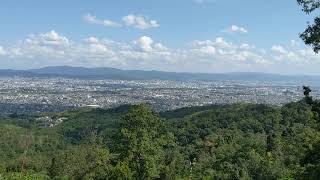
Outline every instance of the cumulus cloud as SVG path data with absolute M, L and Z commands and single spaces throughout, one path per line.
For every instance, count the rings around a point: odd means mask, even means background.
M 99 39 L 98 39 L 95 37 L 88 37 L 90 38 L 86 38 L 85 41 L 89 43 L 99 43 Z
M 216 46 L 224 49 L 225 48 L 231 48 L 233 46 L 232 42 L 228 42 L 222 37 L 217 37 L 216 39 L 212 41 L 213 40 L 206 40 L 202 41 L 196 40 L 192 42 L 193 46 L 203 46 L 207 45 Z
M 261 53 L 255 50 L 254 46 L 247 44 L 243 44 L 237 45 L 227 41 L 223 38 L 222 37 L 218 37 L 213 41 L 209 40 L 201 41 L 195 41 L 193 44 L 193 52 L 196 52 L 202 55 L 202 58 L 206 58 L 210 57 L 211 60 L 216 62 L 220 61 L 224 62 L 227 67 L 228 62 L 230 65 L 235 64 L 240 65 L 240 64 L 244 65 L 251 64 L 258 64 L 267 63 Z
M 27 38 L 5 47 L 0 47 L 0 67 L 3 68 L 13 67 L 18 68 L 35 68 L 44 66 L 59 65 L 67 65 L 91 67 L 100 67 L 104 66 L 131 69 L 151 69 L 173 71 L 210 72 L 245 71 L 259 71 L 279 73 L 289 73 L 295 70 L 308 69 L 313 69 L 317 73 L 320 66 L 319 57 L 310 48 L 302 47 L 291 47 L 291 41 L 283 45 L 275 45 L 268 49 L 258 48 L 251 44 L 247 43 L 242 43 L 238 44 L 220 37 L 210 40 L 196 40 L 183 48 L 169 48 L 155 39 L 149 36 L 143 36 L 128 42 L 119 42 L 114 40 L 99 38 L 92 36 L 79 41 L 72 40 L 63 35 L 53 30 L 46 33 L 35 34 L 27 36 Z
M 244 43 L 240 45 L 240 49 L 251 50 L 249 49 L 253 49 L 256 47 L 254 45 L 250 45 L 246 43 Z
M 160 43 L 156 43 L 154 46 L 157 51 L 165 51 L 169 50 L 167 47 Z
M 25 42 L 30 45 L 35 45 L 52 46 L 64 46 L 69 45 L 70 42 L 68 38 L 59 34 L 53 30 L 52 31 L 45 33 L 44 33 L 37 35 L 33 35 L 33 34 L 28 37 Z
M 103 26 L 112 27 L 120 27 L 124 26 L 131 27 L 143 30 L 152 28 L 156 28 L 160 26 L 160 24 L 155 20 L 149 20 L 147 17 L 140 15 L 129 14 L 129 15 L 122 17 L 122 22 L 116 22 L 111 20 L 105 19 L 98 19 L 97 17 L 90 14 L 88 14 L 84 16 L 85 23 L 86 22 L 92 24 L 105 25 Z
M 122 25 L 118 23 L 111 20 L 105 19 L 97 19 L 97 17 L 90 14 L 88 14 L 84 16 L 84 18 L 85 22 L 93 24 L 104 25 L 102 26 L 113 27 L 119 27 Z
M 275 45 L 271 47 L 271 51 L 275 53 L 273 54 L 272 55 L 273 59 L 276 60 L 288 63 L 295 64 L 301 64 L 308 65 L 315 63 L 319 63 L 319 57 L 312 49 L 308 48 L 299 49 L 300 45 L 295 44 L 294 47 L 291 40 L 290 43 L 285 47 L 284 47 L 280 45 Z
M 11 46 L 5 48 L 6 50 L 6 56 L 13 59 L 25 59 L 44 58 L 42 59 L 50 58 L 50 59 L 54 57 L 56 58 L 61 57 L 65 57 L 65 53 L 69 50 L 72 45 L 72 42 L 66 37 L 52 30 L 52 31 L 46 33 L 36 34 L 38 35 L 33 34 L 29 35 L 25 40 L 22 40 L 15 44 Z
M 201 47 L 199 50 L 199 52 L 203 53 L 207 55 L 215 55 L 216 53 L 216 48 L 212 46 L 204 46 L 206 47 Z
M 29 35 L 25 40 L 22 40 L 15 44 L 11 46 L 7 47 L 7 51 L 6 56 L 10 59 L 14 60 L 18 65 L 23 66 L 37 67 L 38 66 L 63 65 L 80 65 L 91 64 L 87 61 L 95 61 L 99 59 L 109 58 L 112 59 L 114 54 L 107 46 L 107 44 L 100 42 L 97 38 L 91 37 L 88 38 L 82 42 L 74 42 L 70 40 L 66 37 L 52 30 L 52 31 L 46 33 L 36 34 Z
M 123 17 L 122 20 L 124 21 L 125 25 L 133 27 L 140 29 L 144 29 L 155 28 L 160 26 L 156 20 L 148 20 L 146 17 L 138 15 L 130 14 L 128 15 Z
M 153 50 L 152 46 L 153 42 L 153 39 L 149 37 L 145 36 L 144 36 L 140 38 L 136 41 L 135 40 L 135 44 L 137 44 L 139 49 L 143 50 L 141 51 L 149 52 Z
M 288 53 L 287 52 L 287 50 L 283 47 L 280 45 L 273 45 L 271 48 L 271 50 L 277 53 L 284 54 Z
M 231 33 L 248 33 L 248 30 L 246 28 L 235 25 L 233 25 L 225 30 L 228 32 Z
M 102 42 L 96 38 L 92 37 L 91 37 L 87 39 L 88 44 L 84 44 L 86 45 L 84 46 L 88 46 L 87 50 L 89 54 L 96 55 L 106 55 L 106 57 L 111 55 L 113 54 L 112 50 L 111 50 L 108 48 L 106 43 Z M 85 48 L 87 47 L 83 47 Z
M 6 55 L 6 52 L 2 46 L 0 46 L 0 57 L 2 55 Z
M 154 43 L 154 40 L 150 37 L 146 36 L 142 36 L 137 40 L 133 41 L 133 43 L 138 51 L 147 52 L 162 52 L 167 51 L 170 49 L 160 43 Z
M 299 47 L 300 45 L 300 43 L 299 42 L 295 40 L 291 40 L 290 42 L 290 46 L 293 47 Z

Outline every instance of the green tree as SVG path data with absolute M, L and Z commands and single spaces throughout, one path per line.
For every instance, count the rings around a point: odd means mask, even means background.
M 305 169 L 302 175 L 302 179 L 315 179 L 313 180 L 319 179 L 320 175 L 320 143 L 319 141 L 315 143 L 314 144 L 311 148 L 307 153 L 305 157 L 302 162 L 302 163 L 305 168 Z
M 320 50 L 320 16 L 317 17 L 315 17 L 314 22 L 313 24 L 309 24 L 305 31 L 302 33 L 300 35 L 302 39 L 306 44 L 311 46 L 317 54 Z M 303 11 L 308 14 L 309 14 L 315 11 L 319 8 L 320 8 L 320 0 L 297 0 L 300 6 L 301 5 L 303 7 Z
M 300 180 L 301 179 L 319 179 L 320 175 L 320 136 L 318 133 L 317 135 L 313 137 L 312 141 L 309 145 L 308 149 L 304 157 L 301 162 L 301 163 L 304 168 L 302 172 Z M 303 87 L 304 90 L 305 100 L 312 108 L 313 113 L 315 114 L 318 121 L 319 123 L 320 105 L 320 101 L 318 100 L 313 100 L 311 96 L 309 94 L 311 91 L 309 87 Z
M 51 177 L 58 179 L 64 179 L 62 178 L 71 179 L 109 179 L 112 173 L 113 169 L 111 164 L 112 156 L 107 149 L 102 146 L 100 142 L 97 142 L 97 138 L 95 134 L 94 137 L 90 137 L 89 143 L 80 146 L 76 146 L 66 150 L 60 152 L 52 158 L 51 165 L 48 169 L 48 172 Z
M 165 153 L 164 148 L 173 142 L 173 135 L 167 133 L 163 131 L 164 123 L 149 107 L 144 104 L 140 104 L 133 107 L 129 113 L 124 116 L 121 120 L 118 140 L 119 144 L 118 148 L 120 155 L 120 162 L 123 164 L 128 164 L 131 171 L 134 179 L 149 179 L 160 178 L 161 173 L 164 168 Z

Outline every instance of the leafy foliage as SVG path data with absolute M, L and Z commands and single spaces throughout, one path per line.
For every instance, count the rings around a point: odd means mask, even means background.
M 320 17 L 318 16 L 319 17 L 315 17 L 314 22 L 313 24 L 309 24 L 305 31 L 300 35 L 303 41 L 308 45 L 312 46 L 315 52 L 318 53 L 320 50 Z M 297 0 L 300 6 L 301 5 L 303 7 L 303 11 L 309 14 L 315 11 L 320 8 L 320 1 L 318 0 Z
M 276 107 L 265 105 L 239 104 L 218 106 L 192 107 L 157 114 L 146 105 L 124 106 L 107 110 L 99 109 L 83 109 L 46 115 L 68 118 L 64 122 L 52 128 L 43 128 L 31 120 L 33 116 L 23 118 L 28 120 L 29 125 L 21 122 L 23 117 L 16 117 L 1 120 L 0 127 L 0 179 L 187 179 L 191 178 L 196 179 L 318 179 L 320 163 L 319 101 L 312 98 L 310 88 L 304 87 L 305 98 L 298 102 L 290 103 L 282 107 Z

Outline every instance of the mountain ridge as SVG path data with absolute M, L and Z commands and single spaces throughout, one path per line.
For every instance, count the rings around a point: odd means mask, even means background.
M 0 77 L 10 77 L 14 76 L 25 77 L 65 77 L 69 78 L 90 79 L 106 79 L 129 80 L 179 80 L 183 81 L 196 80 L 251 80 L 274 81 L 285 81 L 289 80 L 304 81 L 320 81 L 320 76 L 312 75 L 285 75 L 268 73 L 258 72 L 241 72 L 219 73 L 202 73 L 180 72 L 170 72 L 151 70 L 125 70 L 114 68 L 106 67 L 88 68 L 84 67 L 64 66 L 50 66 L 37 69 L 20 70 L 4 69 L 0 69 Z

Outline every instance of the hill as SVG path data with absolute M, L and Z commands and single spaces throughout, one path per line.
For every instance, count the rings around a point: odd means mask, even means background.
M 291 75 L 283 75 L 263 73 L 248 72 L 222 73 L 181 73 L 173 72 L 153 71 L 131 70 L 124 70 L 104 67 L 100 68 L 87 68 L 81 67 L 59 66 L 55 66 L 51 67 L 47 67 L 38 69 L 22 70 L 0 70 L 0 76 L 4 77 L 5 76 L 38 77 L 64 77 L 69 78 L 92 79 L 107 79 L 130 80 L 178 80 L 182 81 L 199 80 L 211 80 L 220 81 L 231 80 L 254 81 L 292 81 L 315 82 L 320 80 L 320 76 Z
M 85 108 L 64 112 L 35 114 L 0 120 L 0 177 L 18 179 L 25 177 L 36 179 L 78 179 L 122 179 L 126 178 L 133 179 L 142 176 L 164 179 L 187 179 L 191 176 L 196 179 L 294 179 L 298 177 L 311 177 L 309 173 L 316 169 L 308 163 L 317 164 L 308 158 L 316 158 L 313 148 L 317 148 L 317 142 L 320 138 L 318 118 L 310 106 L 304 100 L 288 104 L 282 107 L 276 107 L 265 105 L 240 104 L 182 108 L 177 110 L 157 113 L 153 112 L 145 105 L 125 106 L 109 109 L 97 109 Z M 40 117 L 49 117 L 53 119 L 64 118 L 62 122 L 50 128 L 42 125 Z M 136 162 L 137 157 L 142 158 Z M 139 166 L 144 164 L 149 167 Z

